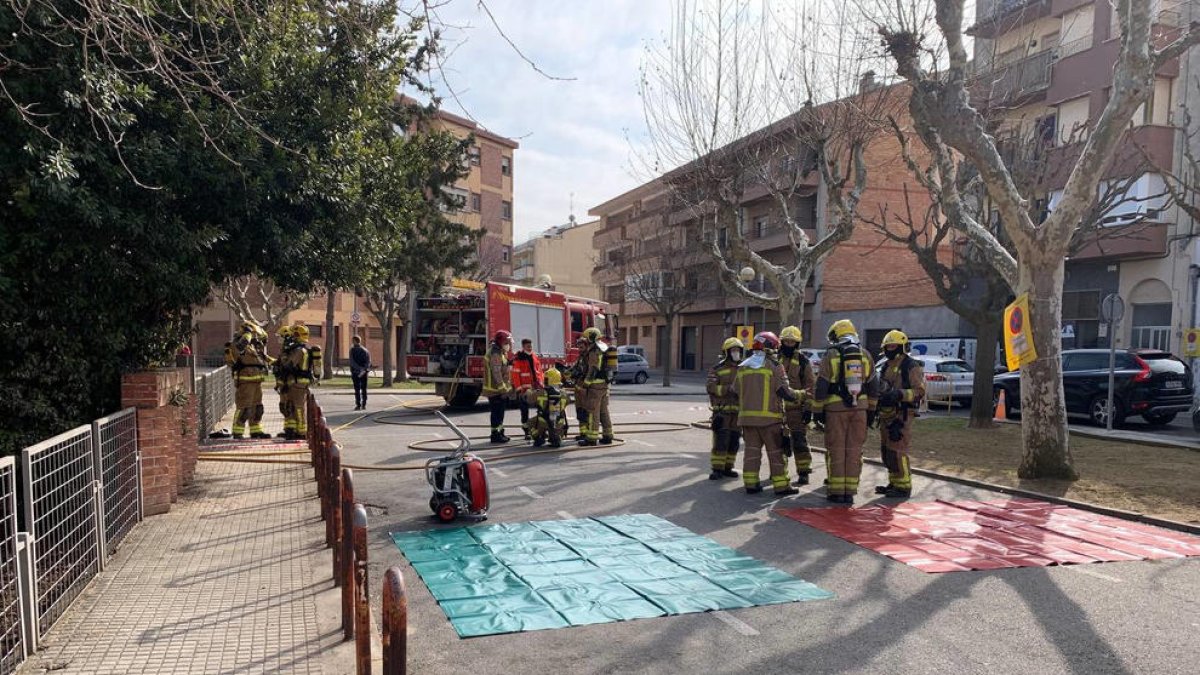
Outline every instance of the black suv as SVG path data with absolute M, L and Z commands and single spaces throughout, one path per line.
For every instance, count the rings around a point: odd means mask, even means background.
M 1140 349 L 1135 351 L 1117 350 L 1115 354 L 1114 393 L 1114 427 L 1122 424 L 1127 417 L 1140 415 L 1151 425 L 1167 425 L 1180 413 L 1188 413 L 1192 400 L 1192 379 L 1190 370 L 1184 362 L 1168 353 L 1157 350 Z M 1095 424 L 1105 426 L 1107 416 L 1107 387 L 1109 352 L 1105 349 L 1065 350 L 1062 355 L 1066 407 L 1069 415 L 1086 416 Z M 1011 372 L 995 376 L 995 395 L 1004 389 L 1009 418 L 1015 417 L 1020 411 L 1020 373 Z

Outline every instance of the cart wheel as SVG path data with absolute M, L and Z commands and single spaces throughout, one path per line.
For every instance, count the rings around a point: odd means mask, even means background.
M 459 511 L 457 505 L 452 502 L 446 502 L 441 504 L 437 510 L 437 515 L 442 522 L 453 522 L 458 516 Z
M 430 497 L 429 505 L 431 510 L 434 514 L 438 514 L 440 502 L 438 500 L 436 495 Z

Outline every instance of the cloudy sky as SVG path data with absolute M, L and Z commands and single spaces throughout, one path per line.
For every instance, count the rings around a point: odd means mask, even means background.
M 539 74 L 508 45 L 475 0 L 456 0 L 438 12 L 448 25 L 450 41 L 459 44 L 449 57 L 447 79 L 458 100 L 443 88 L 443 108 L 469 117 L 492 132 L 517 139 L 521 146 L 515 157 L 514 241 L 519 244 L 533 233 L 566 222 L 574 192 L 574 212 L 580 223 L 588 221 L 587 210 L 641 183 L 635 173 L 629 137 L 641 134 L 644 124 L 637 91 L 638 69 L 646 42 L 660 39 L 669 22 L 670 4 L 661 0 L 612 0 L 564 3 L 560 0 L 488 0 L 487 6 L 504 32 L 525 55 L 548 74 L 574 80 L 553 81 Z

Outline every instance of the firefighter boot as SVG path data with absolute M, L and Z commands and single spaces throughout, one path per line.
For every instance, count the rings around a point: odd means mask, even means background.
M 809 482 L 809 472 L 802 472 L 798 474 L 797 480 L 792 484 L 798 486 L 807 485 Z
M 883 493 L 886 498 L 892 498 L 907 499 L 911 497 L 911 490 L 901 489 L 890 485 Z
M 508 443 L 511 439 L 505 435 L 502 429 L 500 430 L 492 430 L 490 437 L 490 443 L 499 444 Z
M 732 478 L 736 478 L 740 475 L 737 471 L 731 468 L 725 468 L 720 473 L 722 477 Z
M 602 436 L 598 442 L 602 445 L 611 445 L 614 440 L 612 436 Z
M 874 489 L 874 493 L 879 495 L 883 495 L 890 491 L 894 489 L 892 485 L 890 484 L 877 486 Z
M 789 496 L 799 494 L 800 491 L 796 488 L 790 486 L 775 490 L 775 496 Z
M 709 480 L 718 480 L 724 477 L 724 472 L 720 470 L 712 470 L 709 476 Z

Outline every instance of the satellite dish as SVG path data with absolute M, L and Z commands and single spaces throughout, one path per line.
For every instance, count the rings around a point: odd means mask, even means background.
M 540 274 L 537 279 L 537 285 L 547 287 L 552 285 L 552 277 L 548 274 Z

